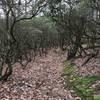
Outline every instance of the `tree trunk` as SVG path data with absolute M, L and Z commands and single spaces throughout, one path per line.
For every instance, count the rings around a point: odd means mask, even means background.
M 7 80 L 12 73 L 13 72 L 12 67 L 13 66 L 9 63 L 7 68 L 4 74 L 4 76 L 3 74 L 0 78 L 0 81 L 5 81 L 3 82 L 7 81 Z
M 68 60 L 70 60 L 75 57 L 78 50 L 80 46 L 81 40 L 80 34 L 79 33 L 76 37 L 76 38 L 75 42 L 73 42 L 68 51 L 67 61 Z

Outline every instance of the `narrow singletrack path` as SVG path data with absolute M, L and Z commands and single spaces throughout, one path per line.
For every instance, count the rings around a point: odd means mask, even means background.
M 61 75 L 63 71 L 63 62 L 65 58 L 61 53 L 58 49 L 58 51 L 54 50 L 50 50 L 52 51 L 49 51 L 46 57 L 42 56 L 43 57 L 36 57 L 36 60 L 33 62 L 29 63 L 27 67 L 23 70 L 19 64 L 17 64 L 14 66 L 14 70 L 13 73 L 12 78 L 5 83 L 0 85 L 0 100 L 73 100 L 71 99 L 70 98 L 70 93 L 64 89 L 64 81 Z

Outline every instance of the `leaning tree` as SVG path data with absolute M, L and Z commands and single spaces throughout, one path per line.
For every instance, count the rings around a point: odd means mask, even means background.
M 16 63 L 17 62 L 22 62 L 23 60 L 30 61 L 29 50 L 29 46 L 20 45 L 19 43 L 20 43 L 16 37 L 15 31 L 16 27 L 16 25 L 20 24 L 21 21 L 26 20 L 32 19 L 34 17 L 39 14 L 42 10 L 47 4 L 47 0 L 0 0 L 0 4 L 1 18 L 2 25 L 0 25 L 1 26 L 0 29 L 0 36 L 1 34 L 0 41 L 0 82 L 1 80 L 6 81 L 10 75 L 11 75 L 13 70 L 12 65 Z
M 100 29 L 99 31 L 100 23 L 100 2 L 97 0 L 98 1 L 90 0 L 57 0 L 57 3 L 56 0 L 52 0 L 49 4 L 47 12 L 48 15 L 51 15 L 52 19 L 56 22 L 56 24 L 59 34 L 60 47 L 63 49 L 63 46 L 66 45 L 68 49 L 68 55 L 67 59 L 71 59 L 75 57 L 77 54 L 82 56 L 82 54 L 88 55 L 87 50 L 87 49 L 91 49 L 93 54 L 92 56 L 93 56 L 98 53 L 95 52 L 95 47 L 100 47 L 95 45 L 97 45 L 97 40 L 100 40 Z

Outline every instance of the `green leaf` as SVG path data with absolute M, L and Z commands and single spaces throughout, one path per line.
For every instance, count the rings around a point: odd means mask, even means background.
M 100 95 L 95 95 L 94 98 L 94 100 L 100 100 Z

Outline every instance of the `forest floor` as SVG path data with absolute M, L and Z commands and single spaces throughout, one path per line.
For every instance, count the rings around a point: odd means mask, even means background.
M 60 50 L 56 50 L 54 49 L 49 51 L 46 57 L 44 56 L 40 57 L 36 57 L 35 61 L 28 64 L 26 68 L 24 69 L 23 70 L 19 64 L 14 65 L 14 68 L 12 77 L 6 82 L 2 84 L 1 82 L 0 84 L 0 100 L 74 100 L 71 95 L 70 92 L 65 89 L 64 88 L 64 80 L 61 76 L 61 75 L 63 72 L 63 63 L 66 58 L 66 54 L 63 54 Z M 79 73 L 83 75 L 94 74 L 99 74 L 100 72 L 100 61 L 95 61 L 93 60 L 92 62 L 88 63 L 89 65 L 84 66 L 86 67 L 79 67 Z M 82 64 L 83 60 L 82 59 L 78 59 L 74 61 L 76 62 L 77 66 L 80 66 Z M 87 67 L 90 65 L 91 65 L 91 67 Z

